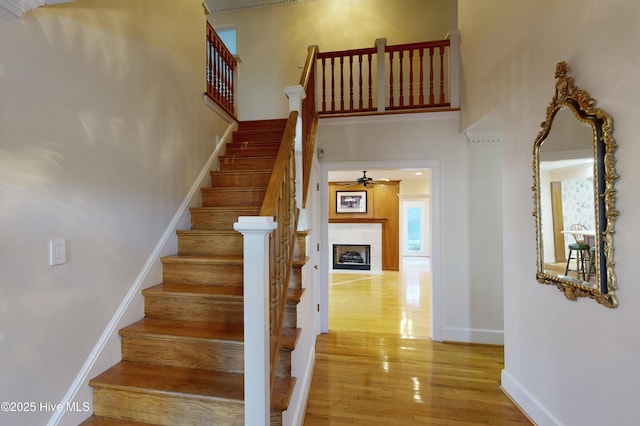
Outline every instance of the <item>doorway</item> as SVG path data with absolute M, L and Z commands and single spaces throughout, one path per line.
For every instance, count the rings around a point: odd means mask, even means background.
M 428 169 L 430 173 L 428 206 L 427 210 L 431 212 L 426 218 L 426 227 L 421 221 L 420 232 L 428 231 L 427 236 L 421 235 L 420 241 L 421 247 L 418 251 L 421 255 L 429 253 L 430 287 L 430 331 L 432 340 L 442 341 L 441 299 L 440 282 L 439 236 L 440 223 L 439 210 L 440 165 L 438 160 L 363 162 L 350 162 L 320 163 L 320 224 L 322 228 L 320 235 L 321 241 L 320 260 L 320 319 L 320 332 L 329 332 L 329 264 L 330 260 L 328 246 L 328 192 L 329 172 L 338 171 L 352 171 L 354 176 L 362 173 L 362 170 L 399 170 Z M 425 208 L 425 204 L 418 204 L 421 210 Z

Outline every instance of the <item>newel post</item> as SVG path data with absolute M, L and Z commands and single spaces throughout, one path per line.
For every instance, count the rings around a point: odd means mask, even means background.
M 244 266 L 244 377 L 245 400 L 244 405 L 245 425 L 268 425 L 270 421 L 270 379 L 269 292 L 269 235 L 277 226 L 272 217 L 262 216 L 255 216 L 249 217 L 241 216 L 234 225 L 234 229 L 243 234 Z
M 384 112 L 386 108 L 386 98 L 387 76 L 385 72 L 385 51 L 387 42 L 386 38 L 375 39 L 375 45 L 377 49 L 376 60 L 377 58 L 377 108 L 378 112 Z
M 460 33 L 456 30 L 450 30 L 446 37 L 450 40 L 449 69 L 450 67 L 450 108 L 459 108 L 460 104 L 460 98 L 459 90 L 460 80 Z

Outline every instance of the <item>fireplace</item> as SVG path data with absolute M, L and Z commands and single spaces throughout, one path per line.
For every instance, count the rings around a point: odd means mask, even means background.
M 341 244 L 333 244 L 333 269 L 365 270 L 370 270 L 371 268 L 370 256 L 371 246 L 369 245 Z

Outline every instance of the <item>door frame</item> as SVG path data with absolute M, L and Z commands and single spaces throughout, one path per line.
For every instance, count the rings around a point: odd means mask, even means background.
M 326 334 L 329 330 L 328 323 L 329 314 L 328 310 L 329 294 L 329 271 L 328 226 L 329 222 L 328 211 L 328 171 L 339 171 L 352 170 L 356 171 L 382 169 L 404 169 L 415 168 L 430 169 L 431 174 L 430 187 L 430 192 L 431 268 L 431 307 L 430 311 L 431 321 L 431 338 L 435 341 L 443 341 L 442 299 L 440 255 L 440 183 L 441 179 L 440 160 L 436 159 L 422 160 L 369 161 L 357 162 L 320 162 L 320 199 L 318 205 L 321 230 L 320 235 L 320 251 L 319 255 L 320 265 L 320 331 Z

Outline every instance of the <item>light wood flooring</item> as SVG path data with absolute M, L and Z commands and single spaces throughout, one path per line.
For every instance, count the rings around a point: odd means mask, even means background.
M 304 426 L 350 425 L 382 426 L 415 425 L 531 425 L 530 421 L 521 413 L 499 388 L 500 371 L 503 367 L 503 348 L 498 346 L 470 345 L 432 342 L 429 336 L 430 278 L 427 264 L 411 262 L 403 266 L 403 272 L 389 272 L 379 275 L 337 273 L 331 274 L 329 296 L 329 333 L 318 337 L 316 348 L 316 364 L 308 402 Z

